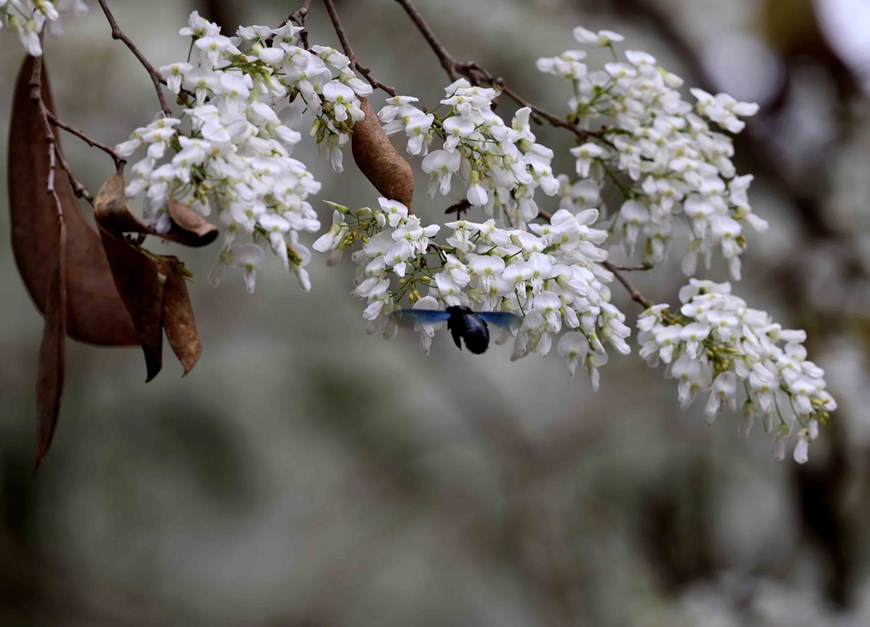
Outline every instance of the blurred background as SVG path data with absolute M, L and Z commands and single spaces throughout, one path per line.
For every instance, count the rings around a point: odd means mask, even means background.
M 217 251 L 180 251 L 196 275 L 192 295 L 205 353 L 186 379 L 172 359 L 148 386 L 140 350 L 102 350 L 69 342 L 66 391 L 54 446 L 37 479 L 33 475 L 36 359 L 43 325 L 16 272 L 10 247 L 4 173 L 0 206 L 0 405 L 0 625 L 227 625 L 293 627 L 401 625 L 798 626 L 869 624 L 870 427 L 867 368 L 870 328 L 870 1 L 855 0 L 418 0 L 417 6 L 456 57 L 476 60 L 548 110 L 563 111 L 568 96 L 559 81 L 536 74 L 534 60 L 573 47 L 573 25 L 623 32 L 629 48 L 648 50 L 690 84 L 759 102 L 763 110 L 737 142 L 737 167 L 756 176 L 750 200 L 772 229 L 751 239 L 739 295 L 810 334 L 810 357 L 824 367 L 840 408 L 803 467 L 771 460 L 772 441 L 758 426 L 746 442 L 736 435 L 738 416 L 724 414 L 708 428 L 698 407 L 680 412 L 675 385 L 634 357 L 612 356 L 595 394 L 583 375 L 571 380 L 560 357 L 509 362 L 509 347 L 495 347 L 479 359 L 457 351 L 442 333 L 426 358 L 409 332 L 389 342 L 365 334 L 360 303 L 349 298 L 353 268 L 312 261 L 313 292 L 306 294 L 272 262 L 249 297 L 238 274 L 214 290 L 204 279 Z M 95 2 L 88 18 L 65 20 L 65 37 L 49 39 L 46 56 L 59 117 L 105 142 L 116 144 L 158 111 L 149 79 L 124 47 L 113 40 Z M 397 4 L 383 0 L 346 0 L 336 3 L 356 52 L 379 79 L 432 105 L 449 81 Z M 185 57 L 188 43 L 176 34 L 192 8 L 234 31 L 237 23 L 280 24 L 297 1 L 111 1 L 118 21 L 156 67 Z M 336 178 L 309 145 L 298 153 L 324 184 L 320 197 L 356 207 L 375 204 L 377 193 L 352 167 Z M 13 35 L 0 35 L 0 145 L 6 146 L 12 83 L 23 52 Z M 112 171 L 106 157 L 66 135 L 65 150 L 78 175 L 93 192 Z M 652 300 L 674 302 L 683 278 L 676 264 L 636 281 Z M 308 20 L 312 42 L 338 44 L 317 1 Z M 447 203 L 427 203 L 421 175 L 417 210 L 435 221 Z M 568 134 L 540 127 L 543 143 L 568 149 Z M 615 287 L 616 298 L 633 323 L 638 309 Z

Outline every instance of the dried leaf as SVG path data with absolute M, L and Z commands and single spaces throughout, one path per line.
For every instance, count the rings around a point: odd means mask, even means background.
M 98 222 L 104 249 L 109 262 L 116 287 L 132 319 L 145 356 L 147 373 L 146 381 L 152 380 L 159 372 L 162 366 L 162 309 L 163 287 L 156 260 L 132 245 L 121 235 L 115 235 L 103 227 L 98 215 Z
M 48 146 L 37 106 L 30 98 L 29 80 L 33 70 L 33 58 L 27 57 L 21 67 L 16 83 L 9 135 L 8 174 L 9 200 L 13 248 L 17 266 L 31 297 L 40 311 L 44 313 L 58 247 L 57 210 L 53 199 L 46 191 L 49 169 Z M 117 291 L 97 232 L 87 223 L 78 210 L 71 187 L 63 172 L 57 170 L 55 177 L 55 189 L 64 212 L 67 237 L 66 271 L 67 313 L 66 330 L 70 337 L 90 344 L 119 346 L 139 344 L 139 340 L 131 319 Z M 43 99 L 48 107 L 52 108 L 48 79 L 43 66 L 42 87 Z
M 170 345 L 183 366 L 185 375 L 191 370 L 198 360 L 202 351 L 201 343 L 197 332 L 195 319 L 186 284 L 186 271 L 183 264 L 174 257 L 168 257 L 164 258 L 165 277 L 162 306 L 164 329 Z
M 58 422 L 64 378 L 65 362 L 65 343 L 67 310 L 66 269 L 67 231 L 63 218 L 55 214 L 58 247 L 52 260 L 53 268 L 48 288 L 45 297 L 45 318 L 43 334 L 40 349 L 37 382 L 37 437 L 34 473 L 37 472 L 50 446 Z
M 118 171 L 103 184 L 95 199 L 95 210 L 99 224 L 113 233 L 140 233 L 155 236 L 191 247 L 201 247 L 209 244 L 217 238 L 218 232 L 217 227 L 208 222 L 200 215 L 182 203 L 172 200 L 168 202 L 167 210 L 170 218 L 171 228 L 167 233 L 160 233 L 140 220 L 130 209 L 127 203 L 123 173 Z
M 125 182 L 122 172 L 117 172 L 105 181 L 99 190 L 95 199 L 95 216 L 99 225 L 103 228 L 115 234 L 130 232 L 158 235 L 156 231 L 142 222 L 129 208 L 125 193 Z
M 352 150 L 355 161 L 360 170 L 381 194 L 388 199 L 396 200 L 411 208 L 415 181 L 412 167 L 395 148 L 386 135 L 377 117 L 366 98 L 361 98 L 361 108 L 365 114 L 365 118 L 355 124 L 352 137 Z
M 201 353 L 201 346 L 186 286 L 184 265 L 174 257 L 152 255 L 133 245 L 123 235 L 128 232 L 149 234 L 192 246 L 205 246 L 217 237 L 217 229 L 184 204 L 171 201 L 168 206 L 172 227 L 168 233 L 160 234 L 140 221 L 129 208 L 126 198 L 123 174 L 118 172 L 107 180 L 100 189 L 95 200 L 95 214 L 116 286 L 132 318 L 145 354 L 149 382 L 162 368 L 162 336 L 164 327 L 171 346 L 183 365 L 185 374 L 194 366 Z
M 201 215 L 183 203 L 170 199 L 167 206 L 167 210 L 171 221 L 172 226 L 167 237 L 185 245 L 193 247 L 202 247 L 211 243 L 218 237 L 218 228 L 209 222 Z

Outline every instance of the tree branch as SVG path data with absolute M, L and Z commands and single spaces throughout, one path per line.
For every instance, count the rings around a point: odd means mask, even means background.
M 96 148 L 106 153 L 113 159 L 116 169 L 121 168 L 126 161 L 112 148 L 93 139 L 80 130 L 68 125 L 62 121 L 50 110 L 46 109 L 46 115 L 51 124 L 68 132 L 78 137 L 93 148 Z
M 618 266 L 605 259 L 601 264 L 613 274 L 626 290 L 631 298 L 646 309 L 651 307 L 655 304 L 645 297 L 622 273 Z
M 581 142 L 591 137 L 604 139 L 603 134 L 578 128 L 567 116 L 562 117 L 531 103 L 505 84 L 503 79 L 494 75 L 475 61 L 465 62 L 458 61 L 446 48 L 437 37 L 416 8 L 410 0 L 395 0 L 406 12 L 429 44 L 452 81 L 454 81 L 463 76 L 476 85 L 482 82 L 499 89 L 509 98 L 521 106 L 530 108 L 535 120 L 540 123 L 542 119 L 553 126 L 568 130 L 575 134 Z
M 352 67 L 364 77 L 373 88 L 384 91 L 394 98 L 399 94 L 395 88 L 384 84 L 374 78 L 371 74 L 371 70 L 361 64 L 353 51 L 349 41 L 345 33 L 332 0 L 323 0 L 333 26 L 345 54 L 349 58 Z
M 422 16 L 410 0 L 395 0 L 404 9 L 440 60 L 442 66 L 445 70 L 452 81 L 458 80 L 459 76 L 457 69 L 457 61 L 446 49 L 428 25 Z
M 161 88 L 161 84 L 166 84 L 165 80 L 146 58 L 119 26 L 108 6 L 106 0 L 98 0 L 99 3 L 111 27 L 113 39 L 121 40 L 136 57 L 149 74 L 153 83 L 160 105 L 161 109 L 166 116 L 171 116 L 172 114 Z
M 469 78 L 471 82 L 476 84 L 481 81 L 500 89 L 509 98 L 522 107 L 529 107 L 539 124 L 542 119 L 555 127 L 567 129 L 577 135 L 580 140 L 584 141 L 591 136 L 603 138 L 601 134 L 577 128 L 567 117 L 561 117 L 542 108 L 528 101 L 507 85 L 501 77 L 497 77 L 476 62 L 456 62 L 456 67 L 459 73 Z
M 281 27 L 292 21 L 303 29 L 299 34 L 304 49 L 309 50 L 308 34 L 306 26 L 306 19 L 309 12 L 313 0 L 304 0 L 301 7 L 288 15 L 286 19 L 281 23 Z M 265 40 L 271 45 L 274 39 L 274 35 Z
M 59 217 L 63 218 L 63 209 L 54 185 L 56 167 L 58 166 L 66 173 L 71 186 L 77 197 L 86 199 L 89 203 L 93 205 L 93 198 L 86 188 L 74 175 L 62 151 L 52 128 L 52 119 L 57 119 L 50 111 L 43 100 L 42 91 L 43 58 L 39 56 L 34 58 L 33 70 L 29 83 L 31 99 L 39 109 L 40 119 L 48 146 L 49 170 L 47 192 L 53 196 L 57 209 Z

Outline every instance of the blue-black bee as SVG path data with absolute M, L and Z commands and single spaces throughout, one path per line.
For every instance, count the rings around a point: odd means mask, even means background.
M 395 313 L 400 321 L 427 323 L 434 323 L 446 321 L 457 348 L 462 349 L 460 338 L 464 339 L 466 348 L 474 354 L 481 354 L 486 351 L 489 345 L 490 336 L 487 322 L 498 326 L 509 327 L 511 323 L 520 319 L 517 315 L 507 312 L 490 312 L 476 311 L 464 306 L 448 306 L 445 311 L 429 309 L 403 309 Z

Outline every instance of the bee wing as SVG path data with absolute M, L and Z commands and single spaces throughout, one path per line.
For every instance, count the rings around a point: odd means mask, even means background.
M 399 323 L 407 326 L 417 324 L 433 324 L 445 321 L 449 319 L 451 314 L 445 311 L 428 309 L 413 309 L 407 308 L 396 311 L 392 314 Z
M 520 321 L 520 317 L 515 314 L 508 312 L 491 312 L 474 312 L 483 320 L 488 323 L 507 328 L 512 324 Z

